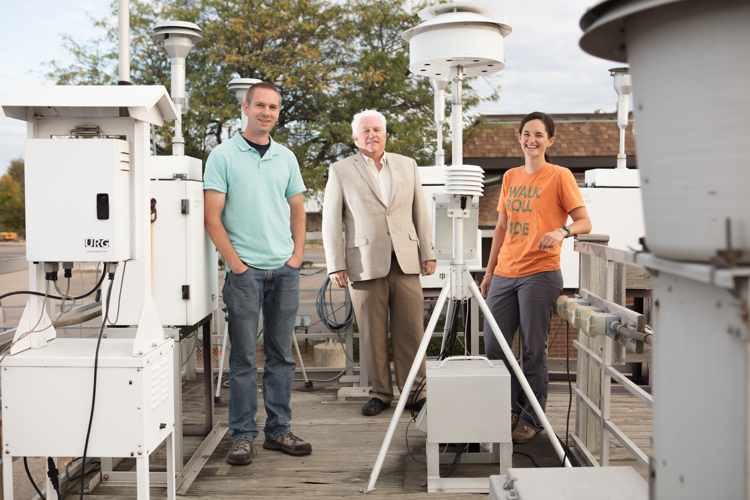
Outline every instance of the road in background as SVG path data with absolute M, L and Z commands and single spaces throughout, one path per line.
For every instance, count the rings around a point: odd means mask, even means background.
M 20 257 L 25 257 L 26 254 L 25 249 L 25 242 L 0 242 L 0 260 L 15 258 Z

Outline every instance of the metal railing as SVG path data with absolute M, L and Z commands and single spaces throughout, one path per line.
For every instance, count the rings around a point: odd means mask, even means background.
M 615 381 L 649 408 L 653 406 L 653 397 L 615 368 L 613 360 L 618 351 L 627 351 L 640 355 L 641 360 L 650 360 L 650 345 L 653 333 L 647 326 L 645 316 L 623 306 L 625 300 L 624 275 L 626 266 L 643 267 L 636 262 L 636 253 L 614 249 L 600 244 L 576 240 L 574 249 L 581 254 L 581 281 L 580 298 L 597 308 L 620 319 L 608 322 L 605 336 L 588 337 L 581 328 L 577 340 L 572 343 L 578 352 L 577 381 L 573 390 L 576 397 L 576 426 L 570 436 L 580 454 L 579 458 L 591 466 L 609 466 L 610 437 L 616 438 L 627 451 L 645 468 L 649 469 L 650 457 L 633 442 L 611 419 L 610 413 L 611 399 L 611 381 Z M 591 240 L 596 242 L 596 236 L 591 234 Z M 599 461 L 594 455 L 599 450 Z M 606 237 L 598 241 L 606 242 Z M 596 293 L 588 288 L 596 289 Z

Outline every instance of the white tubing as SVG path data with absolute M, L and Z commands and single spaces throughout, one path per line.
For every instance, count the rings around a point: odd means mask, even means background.
M 470 288 L 472 293 L 476 299 L 497 340 L 500 345 L 507 360 L 518 379 L 526 395 L 538 417 L 541 421 L 542 426 L 547 433 L 549 439 L 558 456 L 562 461 L 565 456 L 565 467 L 573 467 L 568 459 L 540 405 L 503 335 L 499 327 L 487 305 L 479 289 L 474 281 L 470 280 Z
M 293 335 L 294 345 L 297 355 L 298 359 L 303 375 L 304 380 L 307 385 L 309 382 L 306 372 L 306 370 L 303 362 L 298 344 L 298 342 L 296 338 L 296 335 L 293 331 Z
M 219 369 L 217 381 L 217 387 L 215 397 L 218 398 L 220 397 L 221 383 L 224 370 L 224 366 L 226 353 L 226 347 L 228 339 L 228 320 L 224 332 L 222 340 L 220 357 L 219 358 Z
M 379 475 L 389 447 L 409 396 L 410 391 L 415 380 L 420 366 L 425 354 L 448 294 L 450 287 L 450 280 L 447 280 L 440 294 L 421 343 L 402 391 L 388 429 L 371 474 L 366 487 L 359 491 L 365 493 L 373 491 Z
M 129 46 L 129 0 L 119 0 L 118 8 L 119 32 L 119 80 L 123 82 L 130 82 L 130 66 L 129 59 L 130 55 Z
M 463 147 L 462 124 L 462 96 L 463 66 L 451 67 L 452 87 L 452 99 L 451 120 L 453 149 L 452 156 L 452 165 L 459 165 L 463 164 Z

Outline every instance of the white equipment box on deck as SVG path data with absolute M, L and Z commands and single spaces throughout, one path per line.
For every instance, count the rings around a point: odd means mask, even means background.
M 512 448 L 510 414 L 510 374 L 502 361 L 476 356 L 456 356 L 440 361 L 427 361 L 427 399 L 425 408 L 417 420 L 417 427 L 427 433 L 428 492 L 453 493 L 488 493 L 489 477 L 440 478 L 440 456 L 452 459 L 454 455 L 440 454 L 440 446 L 449 443 L 493 443 L 492 453 L 469 453 L 461 455 L 461 463 L 498 463 L 502 474 L 512 465 Z
M 6 356 L 2 362 L 3 442 L 3 458 L 23 456 L 77 457 L 83 454 L 92 401 L 96 339 L 72 339 L 56 338 L 41 348 L 27 350 L 12 356 Z M 99 353 L 96 404 L 87 453 L 90 457 L 146 457 L 170 435 L 174 428 L 173 379 L 173 339 L 163 340 L 151 351 L 142 356 L 132 356 L 133 339 L 102 339 Z
M 507 475 L 490 476 L 490 500 L 605 500 L 646 500 L 650 497 L 648 483 L 631 467 L 607 467 L 563 468 L 552 468 L 521 469 L 515 468 L 508 469 Z

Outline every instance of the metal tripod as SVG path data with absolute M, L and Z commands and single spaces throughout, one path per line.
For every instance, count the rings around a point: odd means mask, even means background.
M 453 195 L 451 203 L 456 205 L 451 215 L 454 219 L 453 227 L 454 243 L 454 258 L 451 264 L 449 277 L 443 287 L 414 360 L 371 474 L 366 487 L 359 491 L 365 493 L 373 491 L 389 448 L 418 372 L 419 367 L 425 355 L 439 317 L 448 296 L 453 300 L 463 300 L 472 297 L 476 299 L 481 310 L 488 322 L 511 368 L 516 375 L 526 395 L 538 417 L 560 460 L 564 460 L 565 467 L 572 467 L 549 422 L 512 352 L 473 278 L 469 272 L 464 259 L 463 236 L 463 221 L 468 212 L 463 210 L 466 204 L 465 196 Z

